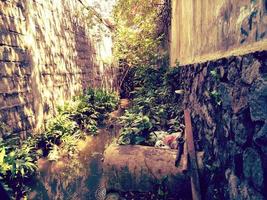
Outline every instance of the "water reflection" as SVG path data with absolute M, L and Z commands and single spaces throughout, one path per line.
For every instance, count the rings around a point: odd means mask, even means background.
M 95 191 L 102 186 L 102 165 L 103 153 L 105 149 L 112 141 L 119 127 L 115 126 L 112 130 L 105 129 L 101 129 L 99 134 L 96 136 L 88 136 L 85 141 L 79 142 L 78 147 L 80 151 L 79 154 L 72 158 L 62 157 L 58 162 L 52 162 L 45 159 L 40 159 L 38 162 L 40 174 L 37 177 L 31 193 L 28 199 L 37 200 L 77 200 L 90 199 L 95 200 Z

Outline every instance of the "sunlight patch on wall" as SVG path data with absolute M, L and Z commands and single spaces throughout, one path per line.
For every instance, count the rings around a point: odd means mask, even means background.
M 113 71 L 108 71 L 112 64 L 112 43 L 110 31 L 107 27 L 101 27 L 106 31 L 102 32 L 99 28 L 93 31 L 89 29 L 90 18 L 86 18 L 81 11 L 85 12 L 82 5 L 76 0 L 55 0 L 51 1 L 43 0 L 21 0 L 20 8 L 14 1 L 0 1 L 1 14 L 0 19 L 0 97 L 0 120 L 5 122 L 16 130 L 16 133 L 24 132 L 32 129 L 41 127 L 45 119 L 55 112 L 57 105 L 62 104 L 83 90 L 89 87 L 105 87 L 111 89 L 115 89 L 114 85 L 109 84 L 114 77 Z M 28 120 L 32 127 L 24 125 L 18 122 Z M 103 1 L 106 8 L 110 6 L 110 1 Z

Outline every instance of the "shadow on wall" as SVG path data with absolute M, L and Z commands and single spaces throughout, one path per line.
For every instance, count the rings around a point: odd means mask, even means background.
M 75 9 L 80 9 L 77 2 L 70 0 L 64 0 L 52 3 L 52 1 L 33 1 L 23 0 L 18 3 L 0 0 L 0 12 L 0 117 L 0 121 L 5 123 L 12 127 L 15 134 L 19 134 L 24 137 L 33 130 L 39 130 L 44 126 L 44 121 L 55 113 L 56 106 L 61 104 L 70 99 L 82 90 L 95 85 L 94 81 L 98 67 L 96 56 L 95 44 L 93 44 L 88 32 L 85 21 L 78 18 L 74 13 Z
M 27 50 L 23 50 L 23 58 L 19 61 L 11 61 L 11 59 L 4 60 L 0 60 L 0 122 L 4 123 L 13 128 L 13 133 L 20 133 L 20 137 L 25 137 L 28 129 L 29 130 L 32 128 L 34 123 L 34 116 L 32 102 L 33 104 L 33 96 L 31 88 L 31 82 L 32 84 L 31 75 L 32 70 L 31 65 L 31 56 Z M 0 46 L 0 48 L 10 48 L 8 47 Z M 20 48 L 19 46 L 15 48 Z
M 96 38 L 89 36 L 88 38 L 88 30 L 86 29 L 86 25 L 81 25 L 74 20 L 73 19 L 72 24 L 74 34 L 75 48 L 77 53 L 76 60 L 76 65 L 80 67 L 82 71 L 81 70 L 82 78 L 82 83 L 83 89 L 88 88 L 88 82 L 90 87 L 99 88 L 105 88 L 109 90 L 117 90 L 118 86 L 117 80 L 118 70 L 113 63 L 105 63 L 104 58 L 101 57 L 101 53 L 107 51 L 108 45 L 103 42 L 98 40 L 105 40 L 106 33 L 98 33 Z M 108 29 L 104 31 L 111 31 L 103 25 L 102 29 Z M 96 34 L 95 32 L 91 34 Z
M 94 80 L 97 68 L 96 60 L 96 51 L 93 44 L 91 42 L 89 38 L 87 37 L 85 27 L 80 25 L 76 22 L 72 22 L 74 33 L 75 48 L 77 53 L 76 63 L 81 69 L 82 80 L 82 85 L 83 89 L 87 89 L 88 85 L 88 81 L 90 84 L 90 86 L 95 87 Z
M 31 78 L 32 68 L 32 58 L 31 54 L 22 41 L 25 39 L 25 26 L 26 18 L 17 11 L 22 11 L 22 7 L 17 3 L 14 8 L 14 14 L 17 16 L 10 16 L 11 13 L 7 10 L 12 8 L 9 2 L 0 1 L 0 6 L 8 9 L 1 9 L 0 14 L 0 122 L 4 123 L 13 128 L 13 132 L 17 134 L 21 137 L 25 137 L 28 130 L 32 129 L 35 117 L 33 111 L 33 96 L 31 86 L 32 82 Z M 0 133 L 1 137 L 4 133 Z

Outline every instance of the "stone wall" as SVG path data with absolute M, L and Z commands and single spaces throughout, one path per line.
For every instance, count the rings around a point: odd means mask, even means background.
M 181 67 L 179 80 L 180 86 L 185 90 L 184 105 L 191 109 L 194 137 L 197 150 L 205 152 L 204 157 L 204 167 L 205 175 L 201 180 L 202 190 L 204 199 L 255 199 L 259 200 L 267 198 L 267 89 L 267 51 L 251 53 L 243 56 L 234 56 L 197 64 L 193 64 Z
M 244 54 L 255 51 L 265 50 L 267 47 L 267 0 L 185 0 L 172 0 L 172 19 L 171 42 L 171 64 L 174 65 L 177 59 L 181 64 L 189 64 L 201 62 L 205 60 L 218 59 L 222 57 L 226 57 L 233 54 L 237 55 Z
M 69 99 L 79 92 L 89 87 L 106 87 L 112 89 L 116 89 L 116 83 L 114 79 L 116 75 L 116 71 L 110 60 L 112 43 L 111 38 L 105 34 L 110 32 L 110 29 L 103 25 L 101 30 L 98 28 L 90 29 L 89 27 L 91 20 L 83 6 L 76 0 L 0 0 L 0 121 L 12 127 L 14 132 L 22 136 L 34 129 L 39 130 L 42 126 L 45 119 L 55 111 L 55 107 L 60 104 Z

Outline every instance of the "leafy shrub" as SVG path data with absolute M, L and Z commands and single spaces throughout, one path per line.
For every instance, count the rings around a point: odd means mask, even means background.
M 94 133 L 97 131 L 97 119 L 99 118 L 99 114 L 95 109 L 92 104 L 89 103 L 84 95 L 82 95 L 77 97 L 72 101 L 67 102 L 62 106 L 58 108 L 58 115 L 60 115 L 64 116 L 69 120 L 73 122 L 77 127 L 75 128 L 80 128 L 81 130 L 89 132 Z M 75 132 L 75 130 L 71 131 L 70 129 L 70 132 Z
M 45 130 L 41 133 L 30 136 L 24 141 L 20 141 L 20 138 L 10 134 L 8 128 L 5 124 L 0 123 L 0 135 L 6 135 L 4 139 L 0 137 L 0 180 L 4 185 L 6 190 L 9 191 L 12 197 L 19 199 L 27 193 L 29 189 L 26 184 L 29 179 L 34 176 L 37 167 L 36 164 L 37 159 L 41 156 L 47 156 L 49 160 L 58 160 L 62 152 L 71 155 L 77 151 L 76 145 L 78 140 L 85 136 L 85 132 L 89 134 L 96 134 L 98 126 L 102 124 L 104 119 L 108 116 L 107 113 L 115 109 L 118 103 L 118 97 L 113 93 L 98 89 L 90 89 L 84 94 L 76 97 L 71 101 L 67 102 L 62 106 L 58 107 L 57 115 L 47 121 Z
M 124 116 L 121 117 L 121 124 L 123 124 L 124 128 L 120 136 L 119 141 L 120 144 L 140 144 L 145 141 L 149 134 L 150 129 L 152 128 L 152 124 L 150 121 L 149 117 L 145 116 L 141 114 L 136 114 L 127 112 Z
M 132 102 L 132 106 L 121 119 L 121 122 L 123 126 L 121 136 L 119 140 L 119 144 L 137 144 L 154 145 L 156 140 L 154 132 L 161 131 L 171 133 L 183 131 L 182 116 L 181 104 L 182 98 L 177 94 L 175 94 L 175 90 L 180 89 L 177 83 L 179 79 L 178 80 L 179 68 L 168 68 L 164 66 L 160 68 L 148 67 L 136 67 L 131 69 L 134 73 L 134 88 L 131 94 Z M 139 123 L 143 122 L 141 119 L 145 117 L 149 120 L 150 125 L 149 129 L 145 129 L 145 130 L 138 128 Z M 134 138 L 138 137 L 137 140 Z
M 89 88 L 83 95 L 76 96 L 72 101 L 67 102 L 62 106 L 58 106 L 58 113 L 55 117 L 50 119 L 47 123 L 45 132 L 38 136 L 37 142 L 39 148 L 43 149 L 43 155 L 46 156 L 50 155 L 54 159 L 56 154 L 57 145 L 61 145 L 62 147 L 67 148 L 67 152 L 73 152 L 75 148 L 75 144 L 70 141 L 75 141 L 85 136 L 85 133 L 90 134 L 97 134 L 98 127 L 103 124 L 104 119 L 106 119 L 108 115 L 107 113 L 113 110 L 117 107 L 118 102 L 118 98 L 116 94 L 100 89 L 93 89 Z
M 160 2 L 164 4 L 159 4 L 158 0 L 142 1 L 144 0 L 118 0 L 115 5 L 113 11 L 113 16 L 115 24 L 116 24 L 113 37 L 114 39 L 114 54 L 123 65 L 134 66 L 138 66 L 157 65 L 158 59 L 163 53 L 160 51 L 162 43 L 167 35 L 166 30 L 162 30 L 162 22 L 165 27 L 168 23 L 164 22 L 163 18 L 165 18 L 164 14 L 165 7 L 168 7 L 168 4 Z
M 0 146 L 0 180 L 4 186 L 7 192 L 9 192 L 11 196 L 21 197 L 25 195 L 29 191 L 29 187 L 24 183 L 31 178 L 30 177 L 34 175 L 37 167 L 36 164 L 37 156 L 37 152 L 34 151 L 34 146 L 27 145 L 27 142 L 21 145 L 12 138 L 7 138 L 5 142 L 1 137 Z M 11 141 L 11 143 L 7 143 Z
M 109 92 L 105 90 L 99 89 L 91 89 L 87 90 L 85 97 L 87 101 L 95 110 L 98 114 L 97 120 L 100 124 L 102 123 L 104 119 L 106 119 L 108 115 L 106 114 L 108 113 L 115 109 L 117 107 L 119 99 L 118 97 L 119 96 L 114 93 Z

